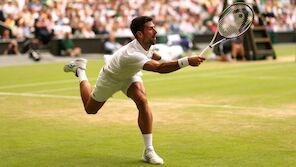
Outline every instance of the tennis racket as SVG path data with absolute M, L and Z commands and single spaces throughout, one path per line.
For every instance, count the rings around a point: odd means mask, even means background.
M 238 3 L 234 3 L 226 8 L 222 13 L 219 18 L 217 29 L 210 43 L 199 55 L 203 55 L 209 48 L 213 48 L 216 45 L 224 41 L 238 37 L 245 33 L 250 27 L 251 26 L 254 19 L 254 12 L 252 8 L 247 4 L 242 2 L 236 2 Z M 219 40 L 217 39 L 218 33 L 221 35 L 222 39 L 220 38 Z

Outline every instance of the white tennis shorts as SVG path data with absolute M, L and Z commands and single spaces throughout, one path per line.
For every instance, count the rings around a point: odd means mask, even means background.
M 143 75 L 142 72 L 139 72 L 127 79 L 122 81 L 119 81 L 109 76 L 103 71 L 101 71 L 97 79 L 95 87 L 92 92 L 92 98 L 97 101 L 99 102 L 103 102 L 108 100 L 113 94 L 120 90 L 126 95 L 127 95 L 127 93 L 128 89 L 133 82 L 143 82 L 141 76 Z

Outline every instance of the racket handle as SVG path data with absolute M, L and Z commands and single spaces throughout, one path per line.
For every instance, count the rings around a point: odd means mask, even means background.
M 204 48 L 200 54 L 202 57 L 203 55 L 210 47 L 210 45 L 209 45 L 205 48 Z
M 202 57 L 204 53 L 210 48 L 212 48 L 218 44 L 228 39 L 224 38 L 222 39 L 217 42 L 213 44 L 208 45 L 203 51 L 202 49 L 202 52 L 200 54 Z

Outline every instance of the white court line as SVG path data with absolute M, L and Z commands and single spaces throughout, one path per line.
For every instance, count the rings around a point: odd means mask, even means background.
M 71 90 L 75 90 L 79 91 L 79 87 L 78 86 L 76 87 L 65 87 L 67 88 L 63 87 L 65 88 L 50 89 L 44 89 L 36 91 L 31 91 L 31 93 L 42 93 L 57 92 L 61 92 Z
M 176 79 L 181 79 L 193 77 L 212 77 L 214 76 L 216 78 L 227 78 L 225 79 L 232 78 L 241 78 L 245 79 L 264 80 L 289 80 L 293 81 L 296 80 L 296 78 L 294 77 L 259 77 L 249 76 L 251 77 L 245 76 L 226 75 L 209 74 L 203 73 L 205 74 L 191 74 L 187 75 L 171 76 L 167 76 L 157 77 L 149 79 L 144 79 L 144 82 L 150 82 L 167 80 Z M 77 81 L 77 79 L 73 79 L 75 80 L 62 80 L 58 81 L 42 82 L 27 84 L 21 84 L 5 86 L 0 86 L 0 89 L 19 88 L 30 87 L 45 85 L 54 85 L 66 83 L 72 83 Z M 97 79 L 95 78 L 89 78 L 89 81 L 93 81 Z
M 25 93 L 7 92 L 0 92 L 0 96 L 14 96 L 31 97 L 46 98 L 65 99 L 73 99 L 77 100 L 82 99 L 78 96 L 72 96 L 60 95 L 42 94 Z M 264 108 L 248 107 L 239 106 L 227 105 L 211 104 L 207 104 L 193 103 L 185 102 L 182 104 L 187 105 L 194 106 L 198 107 L 211 108 L 238 109 L 246 109 L 257 110 L 262 109 Z M 168 104 L 166 105 L 171 105 L 171 103 L 165 102 L 156 101 L 152 101 L 152 103 L 163 104 L 163 105 Z M 129 100 L 120 99 L 116 99 L 112 98 L 109 100 L 113 101 L 122 102 L 126 102 Z M 130 105 L 135 105 L 132 103 L 130 103 Z
M 47 85 L 55 85 L 59 84 L 68 83 L 78 82 L 78 79 L 72 79 L 70 80 L 62 80 L 56 81 L 40 82 L 35 83 L 23 84 L 10 85 L 6 86 L 0 86 L 0 89 L 17 88 L 32 87 L 36 86 Z M 94 78 L 89 78 L 90 81 L 95 80 Z
M 75 80 L 73 79 L 71 80 L 63 80 L 57 81 L 41 82 L 34 83 L 24 84 L 9 85 L 7 86 L 1 86 L 0 89 L 15 88 L 31 87 L 35 86 L 48 85 L 52 85 L 66 83 L 74 82 Z
M 209 72 L 199 73 L 190 73 L 189 75 L 171 76 L 166 76 L 158 77 L 151 79 L 145 79 L 144 82 L 161 81 L 163 80 L 178 79 L 193 77 L 210 77 L 214 76 L 216 78 L 240 78 L 249 79 L 268 80 L 283 80 L 281 79 L 288 80 L 292 80 L 292 81 L 296 80 L 296 77 L 256 77 L 252 76 L 248 77 L 244 76 L 226 75 L 222 75 L 225 74 L 234 74 L 238 72 L 245 72 L 258 71 L 258 69 L 267 69 L 269 70 L 277 67 L 273 66 L 270 66 L 272 67 L 263 67 L 251 68 L 229 71 L 220 71 L 218 70 L 214 72 L 213 71 Z M 17 88 L 31 87 L 45 85 L 54 85 L 66 83 L 69 83 L 77 81 L 77 79 L 72 79 L 70 80 L 61 80 L 57 81 L 41 82 L 25 84 L 20 84 L 4 86 L 0 86 L 0 89 Z M 89 78 L 89 81 L 94 81 L 98 78 L 95 77 L 91 77 L 93 78 Z M 144 75 L 149 76 L 150 72 Z M 153 74 L 152 72 L 151 75 Z
M 270 64 L 268 62 L 268 65 L 272 65 L 272 66 L 254 66 L 255 63 L 261 63 L 259 62 L 254 62 L 251 64 L 245 64 L 244 63 L 242 67 L 241 65 L 243 64 L 229 64 L 231 66 L 224 67 L 226 66 L 221 66 L 208 68 L 196 67 L 191 68 L 187 68 L 183 71 L 195 71 L 201 69 L 199 70 L 207 71 L 207 73 L 224 74 L 232 73 L 241 72 L 261 71 L 274 69 L 278 68 L 282 68 L 283 66 L 283 64 L 274 64 L 273 62 Z
M 182 79 L 196 77 L 206 77 L 223 78 L 227 79 L 231 78 L 244 79 L 263 80 L 272 80 L 270 81 L 277 80 L 286 80 L 295 81 L 296 79 L 296 78 L 292 77 L 264 77 L 266 76 L 260 77 L 256 77 L 252 76 L 248 77 L 249 76 L 244 76 L 226 75 L 220 75 L 202 74 L 191 74 L 187 75 L 173 76 L 162 77 L 147 79 L 143 79 L 144 83 L 147 82 L 168 80 L 177 79 Z
M 198 75 L 194 74 L 188 74 L 190 75 L 174 76 L 161 77 L 148 79 L 143 79 L 144 83 L 146 83 L 158 81 L 173 80 L 178 79 L 182 79 L 194 77 L 212 77 L 212 75 L 202 74 Z M 283 78 L 275 77 L 254 77 L 236 76 L 231 75 L 229 76 L 215 76 L 215 78 L 223 78 L 227 79 L 238 78 L 246 79 L 261 80 L 289 80 L 293 81 L 296 80 L 296 78 L 290 77 L 281 77 Z M 77 87 L 62 87 L 64 88 L 50 89 L 43 89 L 35 91 L 31 91 L 31 93 L 43 93 L 56 92 L 60 92 L 70 90 L 79 90 L 79 88 Z M 20 88 L 23 86 L 21 85 L 13 85 L 13 87 L 11 86 L 7 86 L 6 89 L 7 87 L 12 88 Z M 41 85 L 40 83 L 38 84 L 25 85 L 24 87 L 30 87 L 34 86 Z M 67 83 L 71 80 L 64 80 L 66 81 L 64 82 L 56 82 L 53 84 Z M 43 85 L 50 85 L 52 82 L 45 83 L 44 81 Z M 73 80 L 70 81 L 72 82 L 76 82 Z M 2 88 L 1 86 L 0 89 Z
M 0 92 L 0 96 L 15 96 L 30 97 L 37 97 L 50 98 L 65 99 L 80 99 L 80 97 L 78 96 L 74 96 L 58 95 L 42 94 L 25 93 L 24 93 L 8 92 Z

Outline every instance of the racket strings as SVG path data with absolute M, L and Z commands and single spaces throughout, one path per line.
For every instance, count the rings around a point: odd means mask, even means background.
M 228 8 L 224 11 L 220 17 L 218 24 L 218 30 L 221 35 L 227 38 L 231 38 L 236 37 L 243 33 L 249 28 L 252 23 L 253 19 L 253 12 L 251 8 L 247 5 L 241 4 L 237 4 L 239 5 L 233 5 Z

